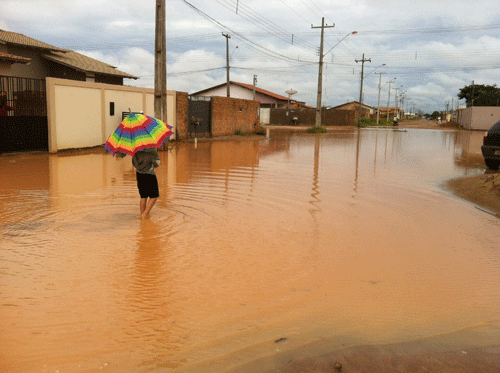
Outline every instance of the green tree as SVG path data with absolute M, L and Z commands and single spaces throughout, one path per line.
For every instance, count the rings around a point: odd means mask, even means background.
M 472 106 L 499 106 L 500 102 L 500 88 L 497 88 L 495 83 L 494 85 L 471 85 L 461 88 L 459 94 L 457 95 L 459 99 L 465 99 L 467 107 Z

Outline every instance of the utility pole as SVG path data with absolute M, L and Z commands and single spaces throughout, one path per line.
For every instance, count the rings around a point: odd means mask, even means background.
M 388 94 L 387 111 L 387 121 L 389 121 L 390 111 L 389 106 L 390 108 L 390 95 L 392 80 L 388 82 L 389 86 Z
M 257 75 L 254 74 L 253 77 L 253 100 L 255 100 L 256 96 L 256 87 L 257 79 Z
M 336 26 L 334 25 L 325 25 L 324 21 L 324 17 L 322 17 L 322 26 L 311 26 L 311 28 L 321 28 L 321 39 L 319 55 L 319 64 L 318 85 L 317 100 L 316 115 L 315 126 L 320 128 L 321 124 L 321 117 L 322 95 L 322 80 L 323 58 L 324 28 L 331 28 Z
M 379 74 L 379 85 L 378 102 L 377 119 L 377 125 L 379 124 L 380 110 L 380 101 L 381 83 L 381 78 L 383 74 L 387 74 L 385 73 L 376 73 L 374 74 Z
M 404 101 L 405 97 L 404 92 L 400 94 L 401 100 L 400 98 L 400 103 L 402 107 L 402 119 L 405 119 Z
M 397 86 L 395 89 L 396 93 L 395 94 L 395 117 L 398 118 L 399 118 L 399 113 L 397 99 L 398 95 L 397 94 L 399 88 Z
M 230 86 L 229 67 L 229 42 L 228 42 L 231 37 L 229 34 L 226 34 L 222 33 L 223 36 L 226 37 L 226 65 L 227 85 L 227 97 L 230 97 Z
M 474 79 L 472 82 L 472 95 L 471 102 L 471 106 L 474 106 Z
M 360 126 L 361 122 L 361 116 L 362 96 L 363 87 L 364 63 L 367 62 L 371 62 L 371 59 L 365 59 L 363 53 L 363 56 L 361 60 L 355 60 L 356 63 L 361 62 L 362 62 L 361 77 L 360 93 L 359 106 L 359 110 L 358 127 Z
M 154 107 L 155 117 L 165 122 L 167 119 L 167 103 L 166 70 L 166 23 L 165 0 L 156 0 L 155 38 L 155 82 Z

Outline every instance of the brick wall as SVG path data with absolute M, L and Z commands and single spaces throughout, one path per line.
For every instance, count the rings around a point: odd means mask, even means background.
M 286 109 L 277 109 L 271 108 L 270 113 L 270 125 L 294 125 L 292 119 L 296 117 L 298 120 L 298 125 L 307 125 L 311 126 L 315 124 L 316 116 L 316 109 L 300 109 L 296 110 Z M 322 126 L 350 126 L 354 125 L 355 115 L 355 110 L 350 110 L 324 109 L 321 114 L 321 122 Z
M 176 120 L 177 128 L 176 139 L 181 140 L 186 139 L 188 135 L 188 94 L 185 92 L 176 92 L 176 106 L 177 104 L 176 113 L 177 117 Z
M 260 128 L 259 111 L 260 103 L 257 101 L 214 96 L 211 100 L 211 110 L 212 114 L 211 123 L 211 137 L 234 135 L 237 129 L 244 133 L 252 133 L 256 131 Z M 176 138 L 179 140 L 184 140 L 188 138 L 188 94 L 184 92 L 177 92 L 176 96 L 177 106 L 177 129 Z
M 212 119 L 211 123 L 212 135 L 213 137 L 233 135 L 239 130 L 244 133 L 252 133 L 259 129 L 260 123 L 258 115 L 258 110 L 260 106 L 259 102 L 248 100 L 214 96 L 212 99 Z

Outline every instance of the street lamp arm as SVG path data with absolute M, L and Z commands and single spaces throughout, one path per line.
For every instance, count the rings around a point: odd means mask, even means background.
M 358 31 L 354 31 L 346 35 L 336 44 L 329 50 L 322 56 L 325 56 L 331 51 L 346 38 L 350 35 L 358 33 L 356 32 Z
M 377 67 L 369 73 L 363 76 L 365 77 L 365 78 L 372 73 L 378 69 L 379 67 L 386 66 L 385 62 L 384 64 L 381 65 Z

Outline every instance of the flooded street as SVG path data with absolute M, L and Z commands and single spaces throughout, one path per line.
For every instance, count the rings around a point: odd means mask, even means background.
M 216 141 L 192 143 L 171 143 L 169 151 L 160 152 L 162 164 L 157 170 L 161 195 L 148 220 L 139 220 L 139 198 L 131 158 L 117 159 L 99 150 L 54 154 L 25 154 L 0 157 L 0 372 L 175 372 L 179 371 L 223 372 L 283 351 L 313 346 L 318 353 L 347 345 L 396 343 L 445 334 L 500 321 L 500 219 L 452 195 L 440 185 L 450 178 L 486 172 L 480 151 L 483 132 L 421 130 L 349 129 L 319 135 L 272 130 L 269 138 L 258 141 Z

